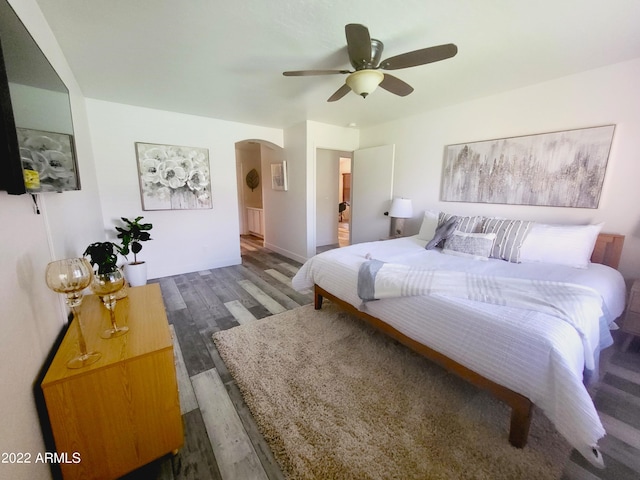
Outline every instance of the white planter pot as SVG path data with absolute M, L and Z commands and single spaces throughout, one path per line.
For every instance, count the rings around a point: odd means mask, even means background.
M 145 262 L 140 262 L 136 264 L 125 264 L 123 269 L 125 277 L 128 283 L 132 287 L 141 286 L 146 285 L 147 281 L 147 267 Z

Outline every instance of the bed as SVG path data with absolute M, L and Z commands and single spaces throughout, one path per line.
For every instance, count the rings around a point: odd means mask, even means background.
M 316 310 L 321 308 L 323 298 L 328 299 L 473 384 L 487 390 L 512 408 L 509 438 L 511 445 L 521 448 L 526 444 L 534 404 L 542 410 L 571 445 L 593 464 L 602 467 L 603 463 L 597 444 L 605 432 L 586 386 L 587 378 L 596 376 L 599 352 L 613 343 L 609 329 L 615 327 L 614 321 L 623 313 L 626 295 L 625 283 L 617 268 L 624 237 L 610 234 L 599 234 L 587 268 L 541 263 L 514 263 L 492 258 L 482 262 L 464 257 L 444 254 L 441 249 L 425 250 L 426 241 L 416 236 L 359 244 L 322 253 L 308 260 L 294 277 L 292 283 L 295 289 L 314 289 Z M 358 276 L 362 266 L 372 259 L 395 265 L 410 265 L 414 268 L 459 272 L 471 272 L 475 275 L 503 278 L 544 280 L 585 287 L 599 295 L 602 306 L 579 334 L 573 326 L 545 312 L 511 305 L 496 305 L 466 298 L 446 295 L 415 295 L 365 302 L 358 295 Z M 592 340 L 592 368 L 586 369 L 588 353 L 585 349 L 584 334 Z

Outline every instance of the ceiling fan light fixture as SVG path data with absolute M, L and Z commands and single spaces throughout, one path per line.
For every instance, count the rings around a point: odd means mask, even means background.
M 378 70 L 370 69 L 364 69 L 351 73 L 346 80 L 346 84 L 357 94 L 362 96 L 363 98 L 375 90 L 384 78 L 384 74 Z
M 380 59 L 384 48 L 383 42 L 370 37 L 368 28 L 364 25 L 352 23 L 345 25 L 345 32 L 347 43 L 347 53 L 354 72 L 347 70 L 314 70 L 286 71 L 282 73 L 286 76 L 349 74 L 344 84 L 326 100 L 332 102 L 342 99 L 351 91 L 365 98 L 380 85 L 383 89 L 397 96 L 404 97 L 412 93 L 414 89 L 404 81 L 388 73 L 383 73 L 379 70 L 396 70 L 423 65 L 447 59 L 456 55 L 458 50 L 456 45 L 451 43 L 424 48 L 407 52 L 387 58 L 381 63 Z

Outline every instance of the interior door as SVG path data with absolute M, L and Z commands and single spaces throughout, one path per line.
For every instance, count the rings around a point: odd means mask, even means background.
M 316 247 L 338 243 L 338 203 L 339 193 L 338 182 L 340 153 L 333 150 L 317 149 L 316 154 Z
M 388 236 L 390 219 L 383 213 L 389 210 L 392 197 L 395 145 L 385 145 L 353 151 L 351 203 L 351 226 L 350 230 L 351 244 L 373 241 L 377 241 Z

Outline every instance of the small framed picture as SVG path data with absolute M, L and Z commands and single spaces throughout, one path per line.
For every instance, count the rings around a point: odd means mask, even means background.
M 75 154 L 73 138 L 71 135 L 23 128 L 16 128 L 17 134 L 24 179 L 27 192 L 37 193 L 42 192 L 60 192 L 74 190 L 80 190 L 80 182 Z
M 281 163 L 271 163 L 271 173 L 272 189 L 275 190 L 285 191 L 288 190 L 287 179 L 287 174 L 286 161 L 282 161 Z

